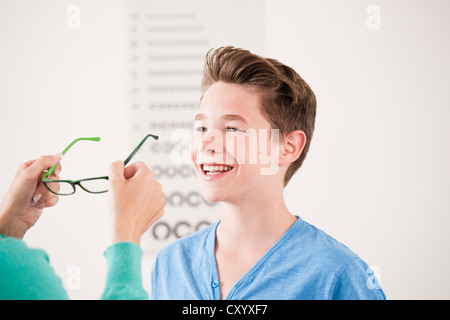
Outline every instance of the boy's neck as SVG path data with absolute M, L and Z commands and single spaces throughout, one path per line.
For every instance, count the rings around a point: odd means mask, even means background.
M 238 203 L 222 203 L 222 208 L 221 221 L 217 230 L 217 241 L 218 241 L 230 248 L 237 247 L 242 248 L 247 247 L 247 248 L 273 245 L 296 220 L 296 217 L 289 212 L 285 204 L 282 191 L 268 195 L 259 195 L 252 198 L 251 196 L 242 197 L 242 201 Z

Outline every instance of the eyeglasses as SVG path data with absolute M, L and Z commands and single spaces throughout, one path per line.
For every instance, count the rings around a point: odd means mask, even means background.
M 47 179 L 54 171 L 58 164 L 56 164 L 49 169 L 42 179 L 42 181 L 48 190 L 53 193 L 59 195 L 71 195 L 75 193 L 77 185 L 87 192 L 97 194 L 108 192 L 108 176 L 88 178 L 75 181 L 69 180 L 51 180 Z M 160 139 L 157 135 L 148 134 L 137 146 L 124 162 L 125 167 L 149 137 L 151 137 L 156 140 Z M 76 142 L 84 140 L 100 142 L 100 137 L 93 137 L 91 138 L 78 138 L 71 143 L 63 150 L 62 154 L 65 155 L 67 152 Z

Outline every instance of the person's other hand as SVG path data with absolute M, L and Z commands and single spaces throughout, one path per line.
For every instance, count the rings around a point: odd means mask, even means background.
M 134 242 L 140 245 L 140 239 L 144 232 L 156 221 L 162 216 L 164 212 L 165 200 L 161 186 L 155 179 L 153 174 L 143 162 L 137 162 L 124 168 L 124 162 L 118 161 L 110 165 L 109 186 L 109 203 L 113 218 L 112 232 L 113 242 Z
M 61 153 L 53 156 L 43 156 L 36 160 L 31 160 L 20 165 L 7 193 L 4 198 L 0 206 L 0 234 L 21 239 L 22 239 L 28 229 L 34 225 L 42 214 L 44 208 L 54 206 L 58 201 L 58 196 L 48 191 L 41 180 L 44 174 L 44 170 L 47 170 L 61 160 L 62 156 Z M 58 180 L 61 169 L 60 163 L 49 179 Z

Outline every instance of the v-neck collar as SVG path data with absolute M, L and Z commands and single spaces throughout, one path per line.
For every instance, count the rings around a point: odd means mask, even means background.
M 253 273 L 257 271 L 266 260 L 282 245 L 285 240 L 303 224 L 303 220 L 298 216 L 296 216 L 297 220 L 291 225 L 268 251 L 264 253 L 262 257 L 235 283 L 227 295 L 226 300 L 231 300 L 236 292 L 239 288 Z M 208 237 L 208 250 L 209 262 L 212 269 L 212 280 L 211 285 L 213 289 L 214 299 L 219 300 L 221 299 L 220 292 L 218 271 L 215 253 L 216 234 L 218 225 L 220 224 L 220 219 L 211 229 L 211 231 Z

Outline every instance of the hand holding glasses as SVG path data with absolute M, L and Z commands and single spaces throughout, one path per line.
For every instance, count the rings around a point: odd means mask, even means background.
M 108 176 L 89 178 L 74 181 L 72 180 L 51 180 L 47 179 L 53 172 L 57 166 L 56 164 L 49 169 L 47 173 L 43 176 L 42 181 L 47 189 L 51 192 L 58 195 L 71 195 L 75 193 L 77 185 L 87 192 L 97 194 L 107 192 L 109 184 L 108 181 Z M 126 166 L 148 138 L 151 137 L 156 140 L 160 139 L 157 135 L 148 134 L 144 138 L 127 158 L 124 162 L 124 166 Z M 100 142 L 100 137 L 94 137 L 92 138 L 78 138 L 71 143 L 63 150 L 62 154 L 65 155 L 70 148 L 77 142 L 83 140 Z

